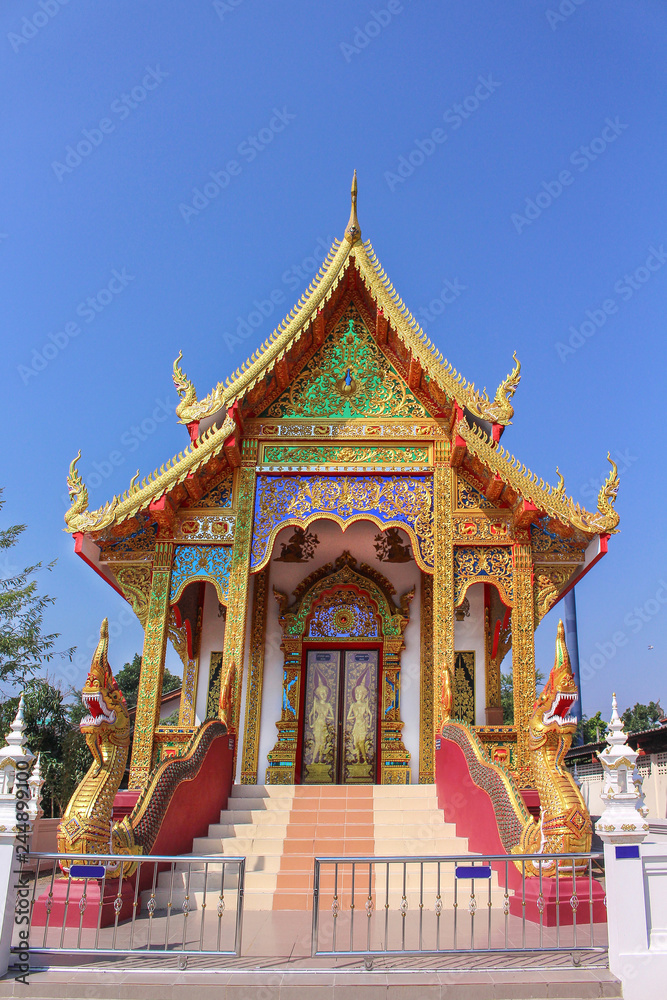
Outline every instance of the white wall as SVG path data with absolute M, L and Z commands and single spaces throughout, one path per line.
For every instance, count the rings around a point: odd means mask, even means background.
M 212 584 L 206 582 L 203 611 L 196 704 L 196 715 L 195 724 L 199 725 L 205 720 L 211 652 L 223 650 L 224 634 L 224 618 L 219 616 L 219 604 L 216 590 Z
M 419 760 L 419 686 L 420 650 L 420 570 L 414 561 L 403 563 L 385 563 L 378 560 L 374 545 L 374 536 L 381 530 L 369 522 L 355 522 L 344 531 L 334 522 L 323 519 L 313 523 L 310 529 L 320 540 L 313 559 L 306 563 L 285 563 L 275 561 L 275 554 L 281 552 L 281 543 L 287 541 L 293 529 L 288 527 L 278 534 L 271 563 L 267 592 L 267 623 L 258 771 L 258 782 L 264 782 L 268 754 L 274 747 L 277 737 L 276 723 L 280 717 L 282 697 L 283 655 L 280 646 L 282 635 L 278 620 L 278 604 L 273 596 L 273 587 L 287 594 L 291 604 L 294 589 L 306 576 L 339 556 L 347 549 L 357 560 L 358 565 L 363 562 L 382 573 L 396 589 L 395 602 L 414 586 L 415 597 L 410 606 L 410 620 L 405 633 L 406 650 L 402 653 L 402 702 L 401 715 L 405 725 L 403 732 L 404 744 L 411 754 L 411 773 L 413 782 L 418 782 Z
M 484 620 L 484 583 L 476 583 L 467 589 L 466 596 L 470 605 L 470 615 L 462 621 L 455 621 L 455 651 L 475 651 L 475 725 L 485 725 L 486 718 L 485 667 Z

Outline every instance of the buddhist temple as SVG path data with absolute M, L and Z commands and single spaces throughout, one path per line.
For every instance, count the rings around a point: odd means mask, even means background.
M 175 412 L 188 442 L 157 470 L 93 512 L 75 460 L 67 478 L 72 502 L 65 520 L 78 554 L 131 604 L 146 633 L 130 765 L 129 789 L 142 790 L 156 764 L 183 755 L 202 723 L 223 714 L 235 742 L 234 781 L 240 785 L 412 785 L 434 783 L 435 747 L 446 717 L 459 719 L 474 731 L 489 760 L 503 766 L 522 790 L 534 786 L 527 742 L 529 721 L 536 697 L 534 632 L 542 618 L 604 553 L 619 520 L 613 506 L 618 485 L 614 463 L 592 513 L 567 496 L 562 476 L 550 486 L 511 455 L 500 442 L 514 415 L 513 398 L 521 377 L 518 360 L 492 396 L 464 379 L 433 345 L 397 294 L 358 222 L 356 175 L 350 217 L 341 240 L 335 240 L 318 274 L 282 323 L 238 370 L 201 399 L 185 372 L 190 344 L 174 363 L 173 378 L 181 400 Z M 169 641 L 184 664 L 178 726 L 159 725 L 161 681 Z M 514 679 L 514 722 L 504 724 L 499 669 L 511 649 Z

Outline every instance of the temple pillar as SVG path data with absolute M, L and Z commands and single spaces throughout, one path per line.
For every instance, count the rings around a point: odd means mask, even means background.
M 430 784 L 435 782 L 434 759 L 435 744 L 434 735 L 434 691 L 433 660 L 433 576 L 422 571 L 421 578 L 420 624 L 421 632 L 420 709 L 419 760 L 419 783 Z
M 512 657 L 514 712 L 514 726 L 517 732 L 517 755 L 515 771 L 522 787 L 527 787 L 533 784 L 528 742 L 529 736 L 528 728 L 535 699 L 534 607 L 532 552 L 530 544 L 518 543 L 513 546 L 513 609 L 511 617 L 512 639 Z
M 434 690 L 433 694 L 434 712 L 434 737 L 441 732 L 443 721 L 441 698 L 444 669 L 449 668 L 453 682 L 455 671 L 454 606 L 453 516 L 452 496 L 454 472 L 450 466 L 450 443 L 446 441 L 435 441 L 434 481 L 434 543 L 435 549 L 433 591 L 433 628 Z
M 411 775 L 409 764 L 410 755 L 403 743 L 401 734 L 404 724 L 401 718 L 400 690 L 401 686 L 401 651 L 404 647 L 403 636 L 399 638 L 385 638 L 384 645 L 382 688 L 383 692 L 380 731 L 380 784 L 409 784 Z
M 154 735 L 159 716 L 170 608 L 169 602 L 174 546 L 171 542 L 158 542 L 155 548 L 139 685 L 129 781 L 129 788 L 142 788 L 145 784 L 152 767 Z
M 221 677 L 223 682 L 233 664 L 236 670 L 232 710 L 232 728 L 238 733 L 244 661 L 246 625 L 249 596 L 249 574 L 255 492 L 257 452 L 258 444 L 256 440 L 246 440 L 242 446 L 242 462 L 238 477 L 237 508 L 236 523 L 231 563 Z
M 257 784 L 257 778 L 265 649 L 266 615 L 266 598 L 269 570 L 268 565 L 254 577 L 250 656 L 245 707 L 245 718 L 243 734 L 243 752 L 241 770 L 241 784 Z
M 495 634 L 496 630 L 496 624 L 492 619 L 491 598 L 491 585 L 484 583 L 484 633 L 485 655 L 485 721 L 487 726 L 503 725 L 503 712 L 501 700 L 501 685 L 498 642 Z

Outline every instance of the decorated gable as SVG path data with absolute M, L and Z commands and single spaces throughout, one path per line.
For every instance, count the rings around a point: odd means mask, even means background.
M 374 416 L 426 418 L 430 416 L 387 359 L 367 328 L 355 306 L 350 304 L 332 332 L 300 373 L 263 415 L 272 418 L 333 417 L 348 418 Z

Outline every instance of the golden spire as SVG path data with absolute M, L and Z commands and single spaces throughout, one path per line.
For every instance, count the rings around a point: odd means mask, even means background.
M 359 240 L 361 236 L 361 232 L 357 216 L 357 177 L 355 168 L 351 188 L 351 213 L 345 233 L 345 237 L 351 245 Z

